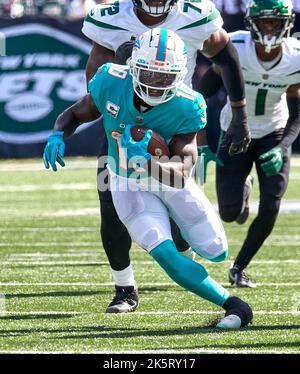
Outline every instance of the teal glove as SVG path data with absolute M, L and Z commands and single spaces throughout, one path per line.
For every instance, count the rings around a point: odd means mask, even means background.
M 141 166 L 151 158 L 151 154 L 148 152 L 147 148 L 152 136 L 152 130 L 147 130 L 146 134 L 145 135 L 140 141 L 136 141 L 132 138 L 131 133 L 131 125 L 127 125 L 125 129 L 123 134 L 121 138 L 121 144 L 122 148 L 126 148 L 127 150 L 127 159 L 129 160 L 133 158 L 134 157 L 136 162 L 138 162 Z
M 282 168 L 283 164 L 283 152 L 282 148 L 278 146 L 263 154 L 259 157 L 259 160 L 264 161 L 261 165 L 262 170 L 265 172 L 266 176 L 273 176 L 279 173 Z
M 58 171 L 57 170 L 56 163 L 57 162 L 64 168 L 65 164 L 63 160 L 65 148 L 65 142 L 64 144 L 63 136 L 64 132 L 62 131 L 57 131 L 53 133 L 52 133 L 48 139 L 48 141 L 45 147 L 43 155 L 43 159 L 46 169 L 49 169 L 49 162 L 54 172 Z
M 215 153 L 214 154 L 208 145 L 204 145 L 202 146 L 198 146 L 198 155 L 202 161 L 201 163 L 200 161 L 200 168 L 199 172 L 200 176 L 200 184 L 203 185 L 206 183 L 207 166 L 210 161 L 214 161 L 219 166 L 224 166 L 223 162 L 219 159 L 218 158 Z

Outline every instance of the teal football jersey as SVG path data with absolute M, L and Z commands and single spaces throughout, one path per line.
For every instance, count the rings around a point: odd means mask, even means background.
M 88 90 L 93 100 L 99 111 L 104 117 L 104 124 L 106 135 L 108 139 L 108 164 L 111 171 L 122 176 L 130 177 L 132 170 L 128 168 L 128 163 L 126 157 L 126 153 L 121 147 L 121 137 L 127 125 L 141 125 L 154 130 L 164 138 L 168 145 L 173 137 L 178 134 L 184 134 L 197 132 L 205 127 L 206 123 L 206 105 L 202 95 L 194 91 L 184 84 L 180 85 L 176 92 L 176 95 L 169 101 L 154 107 L 147 111 L 142 113 L 137 110 L 133 103 L 134 92 L 132 78 L 130 74 L 130 70 L 128 66 L 119 65 L 108 63 L 100 67 L 93 78 L 89 81 Z

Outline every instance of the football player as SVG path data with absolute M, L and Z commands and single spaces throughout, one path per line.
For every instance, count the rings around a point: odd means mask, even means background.
M 299 134 L 300 128 L 300 42 L 296 39 L 289 36 L 294 20 L 291 0 L 253 0 L 248 5 L 245 20 L 248 31 L 239 31 L 231 34 L 231 40 L 237 48 L 244 76 L 245 82 L 249 124 L 252 136 L 252 140 L 246 153 L 228 157 L 225 150 L 221 148 L 219 156 L 224 163 L 224 167 L 217 167 L 216 181 L 219 209 L 222 219 L 227 222 L 237 221 L 240 225 L 245 222 L 249 214 L 249 197 L 253 183 L 253 177 L 249 175 L 254 163 L 257 171 L 260 194 L 258 214 L 250 226 L 245 240 L 232 267 L 229 272 L 229 279 L 231 283 L 241 287 L 255 287 L 256 283 L 247 276 L 245 269 L 272 231 L 279 212 L 281 200 L 287 188 L 290 168 L 291 146 Z M 199 85 L 204 89 L 209 81 L 211 92 L 204 92 L 206 97 L 210 96 L 218 87 L 221 83 L 218 66 L 213 66 L 206 74 Z M 227 132 L 233 114 L 229 101 L 222 111 L 220 119 L 222 129 Z
M 133 50 L 130 66 L 108 63 L 100 67 L 88 86 L 89 94 L 62 113 L 56 121 L 53 134 L 49 138 L 44 153 L 44 161 L 47 169 L 50 164 L 55 171 L 57 162 L 63 164 L 64 137 L 72 132 L 81 123 L 94 120 L 102 113 L 103 123 L 108 140 L 108 166 L 113 203 L 120 219 L 128 231 L 132 239 L 148 252 L 177 284 L 225 309 L 225 316 L 216 326 L 224 329 L 239 328 L 248 324 L 252 319 L 252 312 L 248 304 L 236 297 L 229 296 L 229 292 L 211 278 L 204 267 L 179 253 L 172 239 L 169 217 L 171 215 L 191 247 L 201 256 L 213 262 L 223 261 L 228 253 L 226 237 L 220 220 L 206 197 L 196 185 L 192 177 L 192 172 L 197 156 L 196 134 L 206 125 L 206 105 L 201 94 L 194 91 L 183 83 L 186 73 L 186 49 L 182 40 L 173 32 L 165 28 L 155 28 L 144 33 L 138 38 Z M 154 158 L 148 153 L 148 145 L 152 136 L 152 129 L 158 132 L 169 145 L 171 155 L 177 155 L 176 159 L 162 160 Z M 131 126 L 140 122 L 149 129 L 140 141 L 134 141 L 131 135 Z
M 98 5 L 92 9 L 84 22 L 82 32 L 93 41 L 93 47 L 87 63 L 86 72 L 87 82 L 94 75 L 98 67 L 107 62 L 114 60 L 115 53 L 120 45 L 128 46 L 128 41 L 157 25 L 168 28 L 178 33 L 187 46 L 187 66 L 188 72 L 185 78 L 185 83 L 191 86 L 191 80 L 196 64 L 197 51 L 200 50 L 202 54 L 209 58 L 220 67 L 225 85 L 229 94 L 234 116 L 225 140 L 229 146 L 230 155 L 245 151 L 249 142 L 249 134 L 246 115 L 244 93 L 244 83 L 236 51 L 227 34 L 222 27 L 223 22 L 219 12 L 211 1 L 207 0 L 198 1 L 156 0 L 120 0 L 108 5 Z M 101 184 L 102 178 L 98 178 L 98 186 L 101 214 L 101 235 L 104 248 L 110 263 L 112 273 L 116 286 L 116 295 L 108 307 L 106 312 L 125 312 L 134 311 L 138 305 L 138 295 L 133 272 L 130 262 L 129 253 L 131 245 L 131 239 L 125 227 L 120 221 L 113 205 L 110 190 L 102 192 Z M 177 231 L 177 245 L 186 251 L 188 247 L 178 234 L 178 228 L 173 226 L 174 236 Z M 99 157 L 107 155 L 107 141 L 103 133 Z M 99 175 L 103 171 L 103 167 L 99 167 L 98 171 Z M 202 147 L 202 151 L 208 150 Z

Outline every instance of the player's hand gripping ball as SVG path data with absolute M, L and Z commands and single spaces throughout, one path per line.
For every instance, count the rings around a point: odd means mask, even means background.
M 157 133 L 153 130 L 143 126 L 135 126 L 127 125 L 123 134 L 121 138 L 121 144 L 122 148 L 126 148 L 127 158 L 130 163 L 137 164 L 143 167 L 150 160 L 151 156 L 156 156 L 160 157 L 165 155 L 169 157 L 169 149 L 166 143 L 162 137 Z
M 150 130 L 152 131 L 152 135 L 150 140 L 148 144 L 147 151 L 149 153 L 153 156 L 161 157 L 162 156 L 170 156 L 170 153 L 169 148 L 165 141 L 163 137 L 156 132 L 155 130 Z M 131 127 L 131 135 L 134 141 L 141 141 L 146 134 L 149 129 L 150 128 L 148 128 L 144 126 L 137 126 L 139 125 Z

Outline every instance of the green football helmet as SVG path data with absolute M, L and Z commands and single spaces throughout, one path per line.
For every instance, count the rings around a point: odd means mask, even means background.
M 293 11 L 293 5 L 291 0 L 250 0 L 250 1 L 247 7 L 245 19 L 246 28 L 251 31 L 251 35 L 254 42 L 263 45 L 268 53 L 273 49 L 281 45 L 283 40 L 290 35 L 290 31 L 294 24 L 295 15 Z M 256 22 L 263 19 L 278 19 L 282 20 L 280 28 L 274 30 L 271 36 L 260 30 Z

